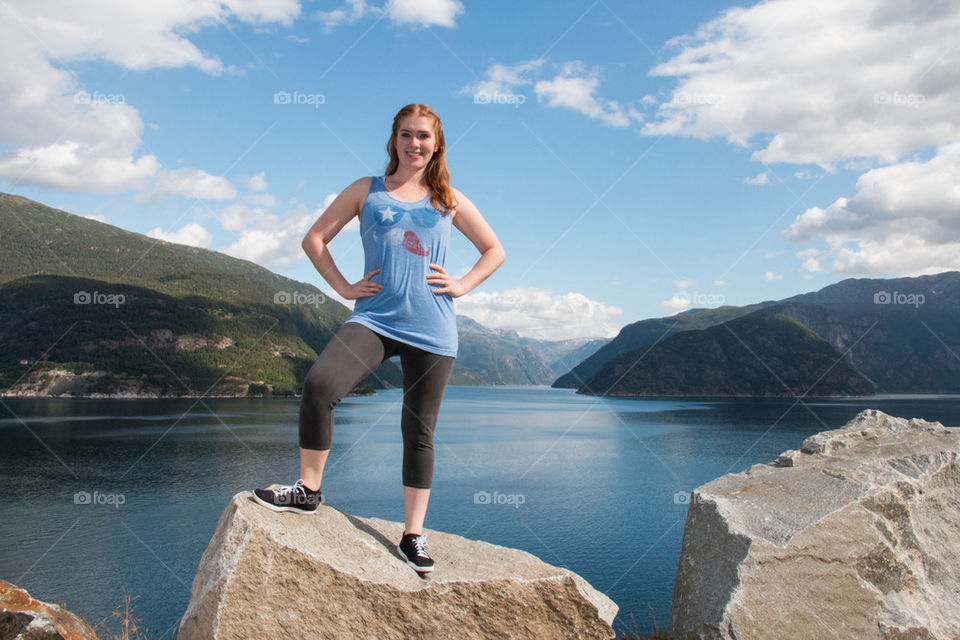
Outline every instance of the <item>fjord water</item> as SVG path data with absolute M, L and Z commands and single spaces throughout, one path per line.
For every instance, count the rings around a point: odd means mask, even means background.
M 866 407 L 960 426 L 960 396 L 891 396 L 857 399 L 793 399 L 663 400 L 591 397 L 545 387 L 450 387 L 446 391 L 435 438 L 436 468 L 426 527 L 528 551 L 549 563 L 574 570 L 621 606 L 615 628 L 643 633 L 668 627 L 671 594 L 690 490 L 718 476 L 772 460 L 783 450 L 797 448 L 806 436 L 842 425 Z M 192 578 L 224 506 L 236 492 L 297 479 L 297 399 L 211 399 L 125 400 L 5 398 L 0 406 L 0 577 L 29 590 L 34 597 L 65 606 L 94 624 L 109 617 L 127 591 L 151 638 L 171 638 L 189 601 Z M 347 397 L 336 409 L 334 444 L 323 482 L 324 495 L 332 506 L 352 514 L 402 521 L 400 410 L 402 391 L 394 388 L 369 397 Z

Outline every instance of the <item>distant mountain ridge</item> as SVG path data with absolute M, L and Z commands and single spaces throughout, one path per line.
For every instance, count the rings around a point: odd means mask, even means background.
M 717 352 L 715 327 L 725 327 L 734 334 L 741 320 L 757 321 L 743 341 L 758 340 L 753 359 L 760 363 L 776 361 L 780 356 L 777 339 L 784 339 L 782 324 L 758 322 L 770 316 L 788 317 L 814 333 L 836 352 L 835 359 L 869 383 L 871 392 L 898 393 L 960 393 L 960 272 L 947 272 L 935 275 L 892 279 L 848 279 L 814 292 L 743 307 L 726 307 L 677 317 L 646 320 L 624 327 L 616 339 L 569 373 L 554 382 L 554 387 L 575 384 L 582 393 L 606 393 L 609 388 L 620 395 L 751 395 L 748 389 L 759 382 L 743 378 L 743 369 L 754 365 L 746 360 L 728 368 L 726 377 L 712 376 L 712 385 L 684 385 L 680 381 L 697 377 L 703 371 L 715 371 L 715 364 L 728 356 Z M 698 322 L 706 327 L 682 331 L 676 330 Z M 815 379 L 797 381 L 797 389 L 815 383 Z M 669 363 L 659 356 L 669 351 L 675 356 Z M 617 383 L 614 371 L 630 372 Z M 679 351 L 674 348 L 682 335 L 685 348 Z M 610 359 L 600 362 L 604 352 L 617 354 Z M 821 394 L 834 395 L 832 388 L 820 388 Z M 816 367 L 805 361 L 802 366 L 812 372 Z M 650 386 L 651 379 L 662 378 L 657 385 Z M 633 347 L 646 338 L 649 344 Z

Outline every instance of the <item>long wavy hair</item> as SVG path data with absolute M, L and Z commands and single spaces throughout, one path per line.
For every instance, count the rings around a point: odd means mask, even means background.
M 446 160 L 446 147 L 441 120 L 434 110 L 424 104 L 415 103 L 407 105 L 400 109 L 393 120 L 392 132 L 387 144 L 387 149 L 389 156 L 389 161 L 385 170 L 385 175 L 392 175 L 399 166 L 399 158 L 395 143 L 402 120 L 408 116 L 424 116 L 432 120 L 436 144 L 433 154 L 424 173 L 427 184 L 431 191 L 431 205 L 445 215 L 456 209 L 458 203 L 455 198 L 454 192 L 450 184 L 450 178 Z

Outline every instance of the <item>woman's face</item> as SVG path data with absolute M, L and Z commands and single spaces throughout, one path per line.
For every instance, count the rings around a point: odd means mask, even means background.
M 426 116 L 410 115 L 402 119 L 398 131 L 395 143 L 400 165 L 414 171 L 426 168 L 435 150 L 437 140 L 434 133 L 432 120 Z

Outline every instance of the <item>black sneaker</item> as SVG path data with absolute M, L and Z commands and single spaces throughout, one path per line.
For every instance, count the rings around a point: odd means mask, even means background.
M 298 479 L 295 485 L 289 486 L 282 486 L 276 489 L 254 489 L 253 494 L 254 500 L 266 507 L 276 511 L 287 511 L 305 514 L 315 513 L 319 505 L 324 502 L 321 490 L 313 491 L 304 485 L 302 479 Z
M 406 560 L 408 564 L 418 572 L 429 572 L 434 570 L 434 562 L 428 554 L 426 535 L 404 534 L 397 549 L 401 557 Z

